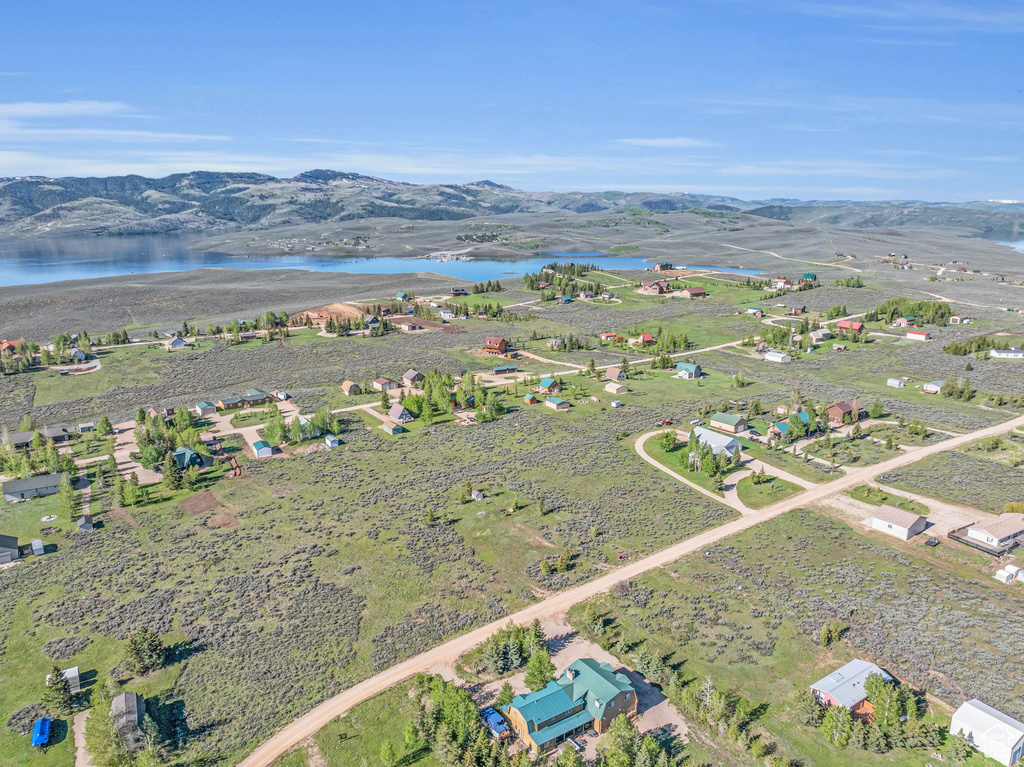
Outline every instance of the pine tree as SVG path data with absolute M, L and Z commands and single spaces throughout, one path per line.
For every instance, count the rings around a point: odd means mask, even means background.
M 65 714 L 70 713 L 72 706 L 72 693 L 70 683 L 64 676 L 62 671 L 58 665 L 54 664 L 51 669 L 43 694 L 43 702 L 49 712 L 53 714 Z
M 74 521 L 79 512 L 79 500 L 78 495 L 74 490 L 68 475 L 64 474 L 61 479 L 59 489 L 59 505 L 62 516 L 70 521 Z
M 134 673 L 143 674 L 161 667 L 165 661 L 166 649 L 156 633 L 147 627 L 143 627 L 128 635 L 126 642 L 127 664 Z
M 498 693 L 496 701 L 496 706 L 500 708 L 511 703 L 515 696 L 514 690 L 509 682 L 505 681 Z
M 404 732 L 404 753 L 407 755 L 418 751 L 421 746 L 419 738 L 419 729 L 412 719 L 406 725 Z
M 816 727 L 820 726 L 824 713 L 823 708 L 813 692 L 809 689 L 805 689 L 799 693 L 796 702 L 796 714 L 799 721 L 804 724 Z
M 396 763 L 397 757 L 394 746 L 389 740 L 386 739 L 382 741 L 380 749 L 380 760 L 385 767 L 393 767 Z
M 163 468 L 163 478 L 162 483 L 168 490 L 176 490 L 181 488 L 182 484 L 181 476 L 175 459 L 172 453 L 168 452 L 165 458 Z

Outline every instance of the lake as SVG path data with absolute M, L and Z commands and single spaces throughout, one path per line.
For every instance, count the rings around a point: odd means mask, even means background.
M 1001 242 L 998 244 L 1002 244 L 1012 248 L 1020 252 L 1024 253 L 1024 241 L 1012 241 L 1008 242 Z
M 205 268 L 255 269 L 301 269 L 314 271 L 371 274 L 384 274 L 423 271 L 438 273 L 474 282 L 491 280 L 529 272 L 535 273 L 555 258 L 578 261 L 584 259 L 600 268 L 640 270 L 651 268 L 652 264 L 641 257 L 611 256 L 595 252 L 558 252 L 517 260 L 479 256 L 470 261 L 439 262 L 434 260 L 396 257 L 363 258 L 335 257 L 314 254 L 279 256 L 241 256 L 192 249 L 198 237 L 176 236 L 139 236 L 135 237 L 82 237 L 0 241 L 0 286 L 42 283 L 157 272 L 177 272 Z M 741 274 L 758 274 L 757 270 L 748 270 L 725 267 L 706 267 Z

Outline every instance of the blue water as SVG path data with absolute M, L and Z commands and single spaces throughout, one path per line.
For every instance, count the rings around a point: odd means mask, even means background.
M 739 268 L 733 267 L 699 265 L 682 265 L 675 267 L 680 269 L 701 270 L 712 270 L 749 276 L 763 273 L 763 270 Z
M 135 237 L 87 237 L 40 239 L 0 242 L 0 286 L 42 283 L 157 272 L 178 272 L 204 268 L 256 269 L 299 269 L 316 271 L 373 274 L 432 272 L 476 282 L 497 279 L 527 272 L 537 273 L 541 267 L 551 262 L 553 254 L 519 260 L 491 259 L 482 254 L 471 261 L 439 261 L 399 257 L 349 258 L 315 254 L 279 256 L 247 256 L 195 250 L 190 247 L 197 239 L 184 236 L 139 236 Z M 652 264 L 639 257 L 592 256 L 588 253 L 566 253 L 573 257 L 586 256 L 588 263 L 595 263 L 601 268 L 638 270 L 649 269 Z
M 1006 245 L 1020 252 L 1024 253 L 1024 241 L 1010 241 L 1008 242 L 1000 242 L 999 244 Z
M 542 255 L 546 255 L 562 257 L 582 257 L 603 256 L 607 254 L 601 252 L 567 252 L 545 251 L 538 251 Z

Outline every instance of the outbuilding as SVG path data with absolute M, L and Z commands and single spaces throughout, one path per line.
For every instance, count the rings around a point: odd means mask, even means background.
M 699 379 L 702 375 L 702 371 L 700 365 L 695 363 L 679 362 L 676 366 L 676 371 L 675 378 L 687 380 Z
M 0 535 L 0 564 L 5 564 L 20 558 L 20 553 L 18 545 L 18 540 L 15 536 Z
M 207 401 L 199 401 L 194 406 L 194 410 L 199 417 L 207 417 L 217 415 L 217 407 L 214 403 Z
M 145 744 L 145 737 L 141 726 L 146 713 L 145 701 L 142 696 L 134 692 L 124 692 L 114 698 L 111 704 L 110 715 L 111 723 L 129 751 L 134 752 L 143 748 Z
M 747 420 L 741 416 L 719 412 L 710 417 L 709 424 L 711 428 L 733 434 L 744 432 L 747 428 Z
M 349 380 L 347 380 L 342 383 L 341 388 L 343 392 L 346 396 L 356 396 L 362 394 L 361 386 L 357 383 Z
M 325 437 L 325 443 L 328 448 L 332 448 L 340 446 L 343 442 L 338 437 L 332 434 L 326 434 Z
M 629 389 L 625 385 L 614 382 L 610 382 L 604 387 L 604 391 L 610 394 L 617 395 L 628 393 Z
M 572 404 L 561 398 L 551 396 L 553 397 L 547 397 L 544 404 L 548 407 L 557 411 L 568 411 Z
M 1016 348 L 1012 348 L 1008 349 L 989 349 L 989 357 L 996 359 L 1024 359 L 1024 349 Z
M 409 387 L 413 387 L 424 380 L 424 375 L 414 370 L 410 369 L 404 373 L 401 380 L 404 386 Z
M 909 330 L 906 335 L 907 340 L 923 341 L 927 341 L 931 339 L 930 333 L 923 330 Z
M 1008 767 L 1024 757 L 1024 723 L 1023 723 L 976 699 L 972 699 L 961 705 L 953 714 L 949 730 L 951 734 L 961 734 L 984 755 Z
M 397 382 L 391 379 L 385 377 L 381 377 L 373 380 L 373 388 L 378 391 L 389 391 L 401 388 Z
M 938 380 L 926 383 L 922 387 L 922 393 L 935 394 L 940 393 L 941 388 L 945 380 Z
M 256 458 L 260 458 L 271 457 L 273 454 L 273 448 L 271 444 L 264 440 L 257 440 L 252 446 Z
M 765 361 L 776 363 L 788 363 L 794 361 L 791 355 L 787 353 L 779 351 L 772 350 L 766 352 L 764 358 Z
M 870 518 L 872 528 L 886 533 L 902 540 L 908 540 L 926 529 L 927 523 L 923 516 L 884 503 Z
M 905 388 L 905 381 L 900 378 L 889 378 L 886 383 L 887 386 L 893 388 Z

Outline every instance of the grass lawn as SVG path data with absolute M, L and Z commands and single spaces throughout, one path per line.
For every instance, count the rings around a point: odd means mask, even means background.
M 166 351 L 162 345 L 134 345 L 101 350 L 97 354 L 102 366 L 97 372 L 78 375 L 60 376 L 57 371 L 39 370 L 27 374 L 35 389 L 33 405 L 39 407 L 73 399 L 100 396 L 120 387 L 143 386 L 158 384 L 166 378 L 172 354 Z M 197 352 L 193 350 L 173 353 L 191 356 Z
M 857 467 L 874 465 L 901 454 L 899 450 L 889 450 L 885 448 L 884 444 L 865 437 L 856 438 L 852 437 L 831 437 L 832 450 L 829 449 L 828 437 L 815 441 L 806 447 L 804 451 L 811 455 L 831 462 L 834 458 L 836 462 L 845 465 Z
M 403 756 L 405 724 L 414 717 L 416 706 L 410 695 L 411 686 L 410 682 L 404 682 L 356 706 L 346 715 L 329 723 L 314 737 L 329 766 L 359 767 L 364 763 L 375 766 L 380 764 L 381 743 L 385 740 L 389 740 L 400 757 L 402 767 L 441 767 L 441 763 L 431 752 L 422 749 Z
M 751 509 L 758 509 L 789 497 L 803 491 L 803 488 L 793 483 L 777 478 L 773 478 L 768 482 L 757 485 L 753 484 L 752 477 L 748 476 L 738 482 L 736 488 L 739 500 Z
M 115 440 L 113 436 L 103 437 L 93 432 L 89 432 L 79 437 L 73 439 L 70 444 L 72 450 L 76 458 L 89 458 L 107 455 L 113 453 Z
M 234 427 L 240 427 L 260 425 L 268 422 L 277 409 L 274 405 L 254 408 L 245 408 L 237 410 L 232 416 L 229 423 Z
M 801 478 L 815 483 L 826 482 L 844 474 L 842 468 L 830 469 L 818 463 L 795 456 L 789 451 L 769 449 L 762 445 L 743 438 L 739 439 L 744 445 L 744 452 L 749 456 L 761 460 L 767 464 L 795 475 Z
M 688 467 L 688 450 L 684 442 L 678 448 L 670 452 L 666 452 L 658 443 L 658 438 L 654 437 L 645 442 L 645 449 L 650 456 L 660 463 L 694 483 L 705 489 L 723 497 L 723 492 L 715 489 L 714 480 L 702 471 L 691 471 Z M 735 470 L 730 466 L 723 475 L 726 477 Z
M 889 505 L 921 515 L 927 515 L 929 511 L 928 507 L 921 503 L 896 495 L 886 492 L 878 488 L 867 485 L 861 485 L 846 492 L 848 496 L 857 500 L 877 506 Z

